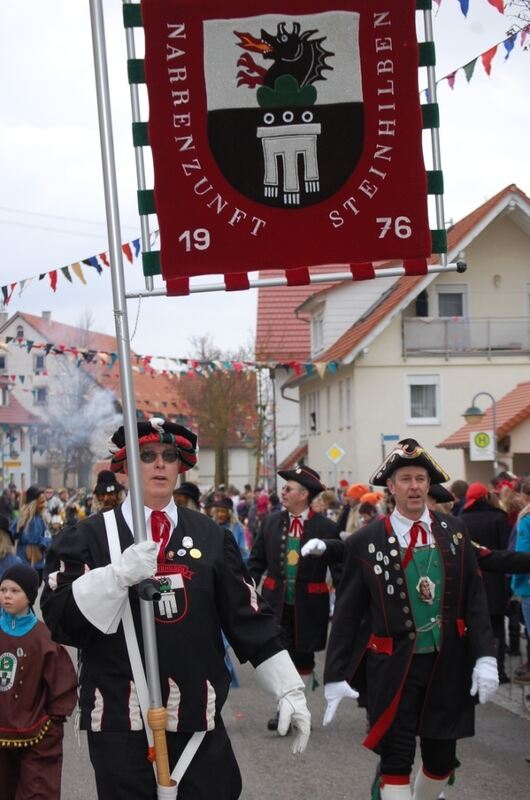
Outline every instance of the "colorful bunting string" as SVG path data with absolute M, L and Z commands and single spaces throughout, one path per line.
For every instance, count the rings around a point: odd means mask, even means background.
M 514 49 L 516 40 L 518 39 L 520 32 L 520 44 L 523 48 L 527 36 L 530 34 L 530 24 L 522 30 L 512 33 L 503 40 L 488 49 L 464 65 L 459 67 L 450 73 L 436 80 L 436 86 L 443 81 L 447 81 L 451 89 L 454 89 L 456 76 L 459 71 L 463 71 L 468 83 L 470 82 L 475 70 L 476 65 L 480 58 L 486 74 L 490 77 L 491 72 L 492 62 L 496 55 L 499 47 L 503 46 L 506 53 L 504 59 L 506 61 Z M 429 89 L 421 90 L 426 96 L 429 102 Z
M 53 269 L 47 272 L 38 275 L 39 282 L 48 278 L 53 293 L 57 290 L 59 273 L 70 283 L 73 283 L 72 272 L 83 285 L 88 285 L 81 264 L 94 269 L 100 276 L 103 271 L 103 266 L 110 267 L 108 253 L 100 253 L 62 267 Z M 36 275 L 0 287 L 4 307 L 7 307 L 12 297 L 14 289 L 18 284 L 19 290 L 19 297 Z M 121 249 L 128 262 L 132 264 L 139 254 L 141 249 L 140 237 L 129 242 L 122 244 Z
M 292 369 L 296 376 L 312 375 L 315 371 L 322 379 L 326 371 L 337 373 L 338 361 L 304 361 L 292 360 L 279 362 L 271 361 L 236 360 L 203 360 L 162 356 L 132 354 L 131 358 L 133 372 L 140 374 L 150 374 L 154 377 L 161 376 L 181 377 L 188 375 L 196 375 L 207 376 L 217 371 L 242 373 L 243 372 L 287 368 Z M 71 364 L 79 368 L 82 364 L 99 365 L 110 371 L 120 358 L 116 351 L 105 351 L 48 342 L 38 342 L 28 339 L 6 336 L 0 343 L 0 352 L 8 352 L 10 345 L 26 349 L 28 354 L 33 350 L 43 350 L 46 355 L 61 356 L 66 357 Z M 14 382 L 24 382 L 27 377 L 30 382 L 36 376 L 48 376 L 48 370 L 36 370 L 27 375 L 15 374 L 7 375 Z M 166 367 L 154 366 L 152 361 L 162 361 Z

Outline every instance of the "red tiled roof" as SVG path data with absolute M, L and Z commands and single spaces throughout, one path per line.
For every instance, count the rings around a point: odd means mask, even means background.
M 277 468 L 279 470 L 286 470 L 290 469 L 308 455 L 308 446 L 306 442 L 305 444 L 301 444 L 296 448 L 285 458 L 282 461 Z
M 277 361 L 304 360 L 310 356 L 310 329 L 308 323 L 296 317 L 294 311 L 306 298 L 315 293 L 315 285 L 308 284 L 303 286 L 283 287 L 260 287 L 258 291 L 256 343 L 256 359 L 261 360 L 273 360 Z M 339 269 L 336 264 L 311 268 L 311 274 L 320 274 L 328 272 L 335 272 Z M 285 273 L 280 270 L 269 271 L 259 276 L 269 278 L 284 277 Z M 333 283 L 325 283 L 317 285 L 321 288 L 330 287 Z
M 518 425 L 530 416 L 530 381 L 518 384 L 514 389 L 495 403 L 497 439 L 501 439 Z M 492 406 L 490 406 L 479 423 L 471 425 L 465 424 L 454 433 L 436 446 L 450 449 L 469 447 L 470 432 L 493 429 L 493 421 Z
M 349 329 L 323 354 L 319 357 L 319 361 L 325 362 L 342 359 L 352 351 L 386 316 L 390 314 L 411 291 L 423 280 L 423 276 L 417 277 L 403 277 L 398 280 L 389 293 L 380 304 L 375 307 L 370 315 L 363 320 L 358 321 Z M 476 225 L 504 198 L 511 193 L 517 194 L 526 202 L 530 202 L 529 198 L 513 184 L 501 191 L 454 225 L 448 232 L 448 251 L 454 250 L 462 239 L 469 234 Z M 434 264 L 438 257 L 431 257 L 427 263 Z M 387 266 L 391 265 L 388 261 Z
M 8 394 L 8 405 L 4 406 L 0 405 L 0 424 L 19 425 L 23 425 L 42 424 L 42 420 L 25 409 L 12 394 Z
M 180 395 L 176 378 L 155 372 L 136 373 L 133 366 L 133 380 L 136 409 L 144 412 L 151 416 L 161 415 L 165 416 L 172 415 L 190 416 L 189 406 Z M 111 370 L 89 364 L 84 367 L 102 387 L 112 390 L 118 402 L 122 405 L 122 394 L 119 370 L 116 364 Z
M 92 331 L 51 320 L 48 322 L 41 317 L 24 312 L 18 312 L 17 316 L 37 331 L 44 341 L 58 345 L 65 344 L 70 346 L 100 350 L 107 352 L 116 352 L 117 348 L 116 338 L 110 335 Z

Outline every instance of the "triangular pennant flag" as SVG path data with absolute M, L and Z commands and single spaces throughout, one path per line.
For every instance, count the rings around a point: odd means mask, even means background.
M 86 259 L 83 259 L 82 262 L 88 266 L 93 267 L 97 270 L 98 274 L 101 274 L 102 270 L 102 268 L 99 263 L 95 255 Z
M 117 352 L 113 352 L 109 354 L 110 358 L 110 367 L 112 368 L 117 360 L 118 360 L 118 356 Z
M 48 273 L 49 275 L 51 289 L 55 292 L 57 287 L 57 270 L 53 270 Z
M 41 273 L 43 274 L 39 274 L 38 279 L 40 281 L 44 279 L 46 277 L 47 273 Z
M 337 362 L 333 361 L 331 362 L 329 362 L 327 366 L 329 371 L 334 374 L 335 373 L 337 372 L 338 366 Z
M 491 71 L 491 65 L 494 57 L 495 57 L 497 50 L 497 44 L 481 55 L 482 62 L 485 70 L 488 76 L 490 75 Z
M 140 238 L 138 238 L 134 240 L 133 239 L 132 243 L 134 250 L 134 254 L 137 258 L 140 252 Z
M 502 14 L 504 14 L 504 0 L 488 0 L 489 3 L 493 6 Z
M 315 362 L 314 366 L 320 378 L 323 379 L 326 371 L 326 362 Z
M 28 340 L 26 340 L 25 345 L 28 353 L 30 353 L 32 348 L 34 345 L 34 341 Z
M 454 89 L 455 80 L 456 76 L 456 71 L 455 71 L 449 75 L 446 76 L 447 81 L 449 85 L 452 90 Z
M 509 57 L 513 49 L 514 49 L 515 43 L 517 37 L 517 33 L 514 33 L 506 39 L 503 43 L 506 51 L 505 62 Z
M 21 383 L 24 384 L 25 380 L 25 376 L 24 375 L 20 375 L 18 376 Z
M 523 47 L 525 43 L 527 36 L 530 35 L 530 25 L 527 25 L 526 27 L 522 29 L 521 34 L 521 47 Z
M 50 355 L 49 354 L 53 347 L 53 344 L 51 343 L 46 343 L 44 346 L 44 348 L 46 355 Z
M 465 17 L 467 17 L 468 12 L 469 8 L 469 0 L 459 0 L 460 5 L 462 12 Z
M 68 266 L 61 267 L 61 271 L 66 279 L 71 283 L 72 283 L 72 278 L 70 274 Z
M 99 258 L 103 263 L 105 266 L 110 267 L 110 264 L 107 257 L 107 253 L 102 252 L 102 253 L 99 254 Z
M 19 282 L 19 296 L 21 295 L 26 285 L 32 279 L 23 279 L 23 280 Z
M 71 268 L 74 273 L 83 284 L 86 285 L 86 280 L 83 273 L 81 266 L 78 262 L 74 262 L 76 263 L 70 264 Z
M 466 78 L 468 82 L 471 80 L 474 71 L 478 58 L 478 57 L 464 65 L 463 69 L 465 73 Z
M 126 257 L 128 261 L 132 264 L 133 260 L 133 256 L 131 248 L 129 244 L 127 243 L 126 243 L 122 245 L 122 251 Z

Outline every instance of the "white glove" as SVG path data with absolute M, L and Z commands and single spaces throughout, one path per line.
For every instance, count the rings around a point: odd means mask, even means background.
M 123 588 L 135 585 L 145 578 L 151 577 L 156 573 L 157 561 L 157 553 L 158 547 L 155 542 L 146 540 L 130 546 L 123 551 L 119 564 L 115 569 L 116 580 L 119 586 Z
M 327 702 L 322 725 L 327 726 L 333 719 L 340 703 L 345 698 L 355 699 L 359 697 L 359 693 L 353 689 L 346 681 L 338 681 L 325 684 L 324 690 L 325 698 Z
M 108 634 L 117 632 L 128 599 L 128 587 L 136 584 L 145 578 L 150 577 L 156 572 L 157 554 L 157 544 L 150 540 L 131 545 L 123 552 L 118 565 L 111 564 L 89 570 L 72 583 L 72 593 L 77 606 L 88 621 L 103 633 Z
M 472 684 L 470 694 L 474 697 L 478 693 L 479 702 L 482 704 L 487 702 L 495 693 L 499 685 L 499 678 L 496 658 L 488 656 L 477 659 L 472 674 Z
M 311 726 L 311 716 L 306 703 L 304 684 L 287 651 L 282 650 L 256 667 L 255 673 L 258 683 L 263 689 L 272 693 L 278 699 L 278 735 L 286 736 L 290 725 L 297 731 L 292 750 L 293 754 L 302 753 L 306 748 L 310 734 Z
M 323 540 L 316 538 L 311 538 L 301 549 L 301 555 L 304 557 L 309 555 L 318 557 L 322 556 L 325 552 L 327 548 L 326 544 Z

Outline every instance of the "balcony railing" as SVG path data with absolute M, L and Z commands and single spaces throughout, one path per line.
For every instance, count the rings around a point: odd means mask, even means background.
M 526 355 L 530 354 L 530 317 L 512 318 L 475 318 L 471 319 L 462 317 L 447 318 L 407 317 L 403 319 L 403 356 L 438 355 L 447 356 L 471 356 Z

